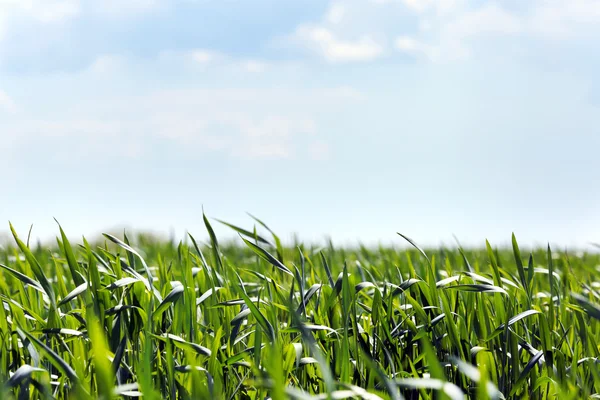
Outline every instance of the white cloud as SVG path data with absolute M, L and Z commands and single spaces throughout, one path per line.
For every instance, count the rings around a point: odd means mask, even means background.
M 495 3 L 491 2 L 474 9 L 467 9 L 455 4 L 451 15 L 439 14 L 435 15 L 429 14 L 421 16 L 419 20 L 419 31 L 411 35 L 402 35 L 397 37 L 395 41 L 396 50 L 424 58 L 434 62 L 449 62 L 463 60 L 470 57 L 473 53 L 472 44 L 486 36 L 501 38 L 522 34 L 526 29 L 523 20 L 501 8 Z
M 220 68 L 222 71 L 227 69 L 237 71 L 241 70 L 248 73 L 261 73 L 265 71 L 269 68 L 270 63 L 266 61 L 258 59 L 245 59 L 232 56 L 216 51 L 208 49 L 196 49 L 185 51 L 162 51 L 159 56 L 159 61 L 175 66 L 188 65 L 205 68 Z
M 60 23 L 78 15 L 81 10 L 80 0 L 0 0 L 0 42 L 1 42 L 12 24 L 17 18 L 22 17 L 31 18 L 35 21 L 45 24 L 56 23 Z
M 231 157 L 254 159 L 285 158 L 308 152 L 312 154 L 308 139 L 319 140 L 319 125 L 315 115 L 325 110 L 355 101 L 361 94 L 349 87 L 318 89 L 303 89 L 291 90 L 283 88 L 241 88 L 156 90 L 134 95 L 110 94 L 101 98 L 73 99 L 51 117 L 38 118 L 36 112 L 19 113 L 3 126 L 1 143 L 4 151 L 25 144 L 37 143 L 46 146 L 57 146 L 56 157 L 69 157 L 60 150 L 60 143 L 67 142 L 81 154 L 97 154 L 102 153 L 135 158 L 152 154 L 166 145 L 171 146 L 184 154 L 196 155 L 200 152 L 218 152 Z M 91 69 L 77 78 L 87 80 L 94 79 L 94 73 Z M 114 143 L 119 143 L 118 149 L 114 149 Z M 127 69 L 119 69 L 121 75 Z M 0 110 L 3 104 L 0 95 Z
M 557 0 L 536 0 L 534 5 L 533 12 L 528 22 L 528 27 L 533 33 L 556 39 L 566 39 L 575 37 L 589 33 L 588 29 L 593 29 L 598 35 L 598 24 L 600 24 L 600 1 L 596 0 L 571 0 L 567 1 Z
M 414 38 L 409 36 L 401 36 L 396 39 L 395 46 L 398 50 L 415 55 L 423 55 L 430 59 L 435 59 L 435 49 L 429 45 L 425 44 Z
M 117 55 L 111 54 L 105 54 L 97 57 L 89 67 L 88 71 L 95 74 L 104 74 L 113 73 L 119 70 L 123 65 L 124 61 L 122 57 Z
M 489 3 L 476 10 L 463 13 L 455 19 L 449 22 L 443 29 L 443 33 L 462 39 L 484 33 L 506 34 L 507 35 L 516 34 L 523 31 L 523 25 L 521 20 L 517 17 L 509 13 L 493 3 Z
M 17 111 L 17 107 L 15 103 L 12 99 L 5 91 L 1 90 L 0 91 L 0 111 L 3 110 L 9 113 L 14 113 Z
M 330 23 L 333 24 L 337 24 L 341 23 L 343 19 L 346 12 L 346 9 L 344 5 L 340 3 L 333 3 L 327 12 L 326 16 L 326 20 Z
M 0 16 L 11 17 L 22 15 L 29 16 L 42 23 L 51 23 L 60 22 L 79 14 L 81 7 L 79 0 L 2 0 L 0 3 Z
M 296 37 L 309 48 L 321 54 L 326 59 L 331 62 L 350 62 L 371 61 L 381 56 L 384 50 L 383 46 L 368 35 L 363 35 L 354 40 L 343 40 L 336 37 L 333 32 L 328 29 L 317 26 L 307 26 L 305 25 L 298 28 L 295 34 Z
M 204 65 L 208 64 L 218 59 L 221 55 L 216 52 L 202 49 L 198 49 L 190 52 L 189 54 L 193 61 L 199 64 Z
M 264 72 L 267 68 L 267 64 L 264 62 L 259 61 L 255 60 L 249 60 L 241 62 L 242 68 L 248 72 L 255 73 L 257 73 Z

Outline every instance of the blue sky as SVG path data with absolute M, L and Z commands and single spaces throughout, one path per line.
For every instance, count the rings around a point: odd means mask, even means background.
M 600 241 L 600 52 L 600 1 L 592 0 L 469 1 L 465 0 L 267 0 L 170 0 L 2 0 L 0 4 L 0 165 L 3 170 L 0 221 L 12 221 L 23 236 L 32 223 L 35 235 L 45 240 L 56 235 L 55 216 L 70 235 L 93 235 L 122 225 L 183 236 L 186 229 L 203 238 L 202 205 L 208 215 L 250 228 L 252 221 L 245 212 L 261 217 L 286 239 L 293 233 L 310 242 L 330 235 L 337 243 L 401 243 L 395 232 L 401 231 L 424 245 L 453 244 L 453 233 L 466 245 L 482 245 L 486 237 L 496 244 L 507 244 L 513 230 L 522 243 L 577 247 Z M 217 229 L 222 238 L 230 236 L 228 230 Z

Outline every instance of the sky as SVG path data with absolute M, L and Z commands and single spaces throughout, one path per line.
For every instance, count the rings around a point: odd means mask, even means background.
M 260 217 L 287 242 L 295 235 L 312 243 L 328 237 L 341 244 L 401 244 L 400 231 L 422 245 L 453 245 L 455 235 L 463 245 L 508 244 L 513 231 L 522 244 L 588 248 L 590 242 L 600 242 L 600 25 L 600 0 L 344 0 L 101 0 L 0 0 L 0 225 L 6 233 L 9 220 L 23 237 L 33 223 L 33 236 L 46 240 L 58 235 L 55 217 L 71 237 L 91 236 L 120 227 L 173 235 L 182 239 L 188 231 L 199 238 L 206 237 L 201 213 L 247 228 L 254 226 L 248 212 Z M 230 230 L 215 226 L 219 237 L 234 237 Z

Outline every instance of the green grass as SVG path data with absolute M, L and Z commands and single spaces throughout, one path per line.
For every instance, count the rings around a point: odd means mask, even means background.
M 575 399 L 600 397 L 599 343 L 600 339 L 600 257 L 596 254 L 572 254 L 541 249 L 528 253 L 520 250 L 514 236 L 511 249 L 496 249 L 489 244 L 483 250 L 439 249 L 423 251 L 407 237 L 398 236 L 398 245 L 412 244 L 408 249 L 337 249 L 330 245 L 322 249 L 301 245 L 294 248 L 283 247 L 278 237 L 260 220 L 255 221 L 267 234 L 226 224 L 243 238 L 236 244 L 220 245 L 208 219 L 204 219 L 210 241 L 204 245 L 191 236 L 177 245 L 139 235 L 132 239 L 107 235 L 102 243 L 71 244 L 60 227 L 56 247 L 33 247 L 11 227 L 15 246 L 0 251 L 0 399 L 55 399 L 117 398 L 141 396 L 146 399 L 277 399 L 292 398 L 437 399 L 490 398 Z

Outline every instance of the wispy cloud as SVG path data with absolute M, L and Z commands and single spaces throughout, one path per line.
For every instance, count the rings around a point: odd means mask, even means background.
M 384 47 L 368 34 L 362 35 L 354 39 L 342 39 L 337 37 L 333 32 L 326 28 L 318 26 L 305 25 L 298 28 L 295 33 L 295 37 L 308 48 L 320 54 L 327 60 L 331 62 L 358 62 L 371 61 L 383 55 Z
M 326 15 L 326 19 L 329 23 L 334 24 L 338 24 L 342 22 L 346 13 L 346 7 L 341 3 L 333 3 L 328 10 Z
M 120 69 L 124 64 L 125 60 L 122 56 L 111 54 L 104 54 L 97 57 L 88 68 L 88 71 L 95 74 L 109 74 L 114 73 Z
M 535 0 L 528 2 L 520 12 L 506 8 L 502 3 L 486 2 L 474 7 L 462 1 L 429 1 L 403 0 L 406 4 L 419 11 L 419 31 L 397 37 L 396 48 L 401 51 L 414 54 L 426 54 L 428 59 L 435 61 L 462 60 L 473 55 L 473 43 L 486 39 L 495 38 L 499 40 L 513 39 L 518 40 L 533 40 L 541 38 L 553 40 L 566 40 L 600 35 L 600 2 L 593 0 L 575 0 L 571 1 L 553 0 Z
M 317 115 L 328 108 L 362 100 L 362 94 L 349 86 L 307 89 L 299 88 L 246 88 L 226 87 L 210 89 L 192 88 L 159 89 L 138 91 L 134 94 L 105 92 L 99 97 L 87 97 L 83 101 L 70 97 L 58 96 L 63 106 L 49 117 L 39 117 L 35 114 L 21 113 L 3 126 L 1 135 L 15 138 L 3 143 L 4 147 L 24 146 L 33 143 L 46 143 L 51 147 L 64 142 L 74 146 L 79 154 L 107 154 L 136 158 L 154 153 L 166 145 L 183 153 L 196 154 L 204 152 L 223 154 L 230 157 L 250 159 L 269 159 L 294 157 L 299 154 L 324 154 L 325 150 L 311 148 L 310 141 L 319 140 L 319 123 Z M 112 76 L 120 81 L 126 81 L 127 77 L 140 72 L 135 62 L 118 56 L 105 55 L 99 57 L 89 68 L 72 79 L 69 85 L 78 86 L 82 81 L 89 85 L 99 74 Z M 227 66 L 223 73 L 234 75 L 259 73 L 267 68 L 267 64 L 257 60 L 240 60 L 225 56 L 216 58 L 223 64 L 208 64 L 204 72 L 209 73 Z M 5 92 L 0 92 L 0 109 L 15 110 L 15 105 Z M 172 53 L 170 61 L 189 60 L 189 56 L 197 53 Z M 43 102 L 48 93 L 39 93 Z M 115 149 L 114 143 L 120 143 Z
M 193 50 L 188 53 L 192 60 L 197 63 L 201 65 L 205 65 L 213 62 L 217 60 L 223 56 L 219 53 L 214 51 L 201 49 L 196 49 L 198 50 Z
M 81 10 L 81 5 L 79 0 L 29 0 L 25 1 L 21 0 L 3 0 L 0 3 L 0 18 L 4 16 L 5 18 L 10 17 L 28 16 L 42 23 L 52 23 L 59 22 L 79 14 Z
M 600 34 L 599 23 L 600 25 L 600 2 L 596 0 L 572 0 L 568 1 L 554 0 L 535 0 L 534 10 L 528 21 L 528 27 L 534 33 L 556 39 L 568 39 L 575 38 L 592 33 L 596 35 Z
M 0 0 L 0 44 L 4 38 L 16 21 L 24 19 L 30 19 L 37 23 L 46 24 L 54 24 L 63 22 L 80 14 L 81 10 L 80 0 Z
M 268 63 L 255 60 L 249 60 L 245 61 L 242 61 L 241 64 L 242 66 L 247 72 L 256 73 L 264 72 L 267 68 L 267 64 Z

